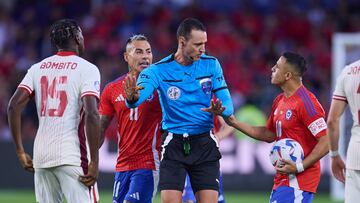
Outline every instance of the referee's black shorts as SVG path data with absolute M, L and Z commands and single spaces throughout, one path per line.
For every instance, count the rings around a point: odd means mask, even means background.
M 218 191 L 219 185 L 219 160 L 221 156 L 216 138 L 211 132 L 195 135 L 189 135 L 189 139 L 184 139 L 183 134 L 174 134 L 166 131 L 162 136 L 160 171 L 159 190 L 176 190 L 183 191 L 185 181 L 186 171 L 189 175 L 194 193 L 200 190 L 210 189 Z M 184 142 L 188 142 L 190 145 L 190 154 L 186 155 L 184 149 Z

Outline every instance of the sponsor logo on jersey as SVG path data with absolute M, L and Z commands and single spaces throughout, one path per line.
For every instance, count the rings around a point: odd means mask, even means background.
M 141 79 L 149 79 L 151 78 L 147 75 L 143 73 L 141 73 L 140 76 Z
M 100 81 L 95 81 L 94 83 L 94 87 L 96 91 L 100 92 Z
M 205 94 L 211 94 L 212 86 L 212 82 L 210 78 L 205 78 L 201 80 L 200 81 L 200 85 L 202 89 Z
M 131 197 L 137 200 L 140 200 L 139 192 L 134 192 L 136 193 L 130 194 L 130 198 Z
M 321 132 L 323 130 L 327 129 L 327 125 L 324 119 L 325 118 L 318 118 L 318 119 L 312 122 L 308 127 L 308 128 L 315 137 L 319 132 Z
M 125 99 L 121 93 L 115 100 L 115 102 L 125 101 Z
M 224 78 L 223 76 L 219 76 L 221 77 L 217 77 L 216 80 L 219 82 L 225 79 Z
M 292 111 L 289 109 L 288 111 L 287 109 L 285 116 L 286 120 L 290 120 L 292 115 Z
M 172 100 L 176 100 L 180 98 L 181 94 L 181 90 L 177 87 L 176 86 L 172 86 L 168 88 L 167 93 L 168 98 Z

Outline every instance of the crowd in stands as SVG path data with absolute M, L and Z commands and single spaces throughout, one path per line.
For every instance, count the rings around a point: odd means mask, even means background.
M 128 71 L 123 58 L 124 45 L 127 38 L 134 34 L 143 33 L 148 37 L 153 49 L 154 62 L 176 51 L 176 28 L 180 21 L 188 16 L 200 19 L 207 26 L 208 37 L 207 50 L 208 54 L 217 57 L 222 65 L 236 108 L 247 102 L 257 105 L 268 115 L 274 95 L 280 91 L 270 84 L 271 68 L 283 51 L 294 51 L 304 55 L 308 62 L 308 70 L 304 78 L 305 85 L 316 94 L 327 112 L 331 96 L 332 35 L 336 32 L 360 32 L 360 4 L 355 0 L 304 0 L 300 1 L 282 0 L 141 0 L 51 0 L 47 1 L 35 0 L 2 0 L 0 4 L 0 140 L 11 140 L 6 118 L 6 108 L 10 97 L 30 66 L 53 53 L 49 38 L 49 26 L 56 20 L 62 18 L 74 18 L 79 22 L 83 30 L 86 48 L 84 58 L 97 65 L 102 75 L 102 86 Z M 23 121 L 23 136 L 32 140 L 36 133 L 37 121 L 34 103 L 26 109 Z

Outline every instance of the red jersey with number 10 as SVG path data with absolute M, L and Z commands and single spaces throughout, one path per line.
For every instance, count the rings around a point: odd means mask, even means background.
M 110 116 L 114 115 L 117 120 L 118 128 L 118 155 L 116 167 L 116 171 L 126 171 L 140 169 L 158 169 L 159 164 L 160 139 L 160 125 L 162 113 L 157 92 L 156 91 L 142 104 L 138 107 L 129 109 L 125 104 L 126 97 L 122 85 L 126 75 L 125 75 L 112 82 L 105 87 L 102 93 L 100 101 L 100 107 L 99 111 L 101 115 Z
M 321 105 L 313 94 L 302 85 L 294 94 L 287 98 L 282 94 L 276 97 L 273 103 L 272 111 L 267 123 L 267 128 L 277 134 L 277 140 L 285 138 L 290 138 L 295 140 L 302 146 L 305 158 L 314 148 L 317 143 L 317 138 L 326 135 L 327 126 L 324 118 L 325 113 Z M 316 192 L 320 179 L 320 162 L 318 161 L 303 172 L 295 175 L 294 177 L 277 173 L 275 176 L 273 190 L 282 185 L 293 187 L 305 191 Z

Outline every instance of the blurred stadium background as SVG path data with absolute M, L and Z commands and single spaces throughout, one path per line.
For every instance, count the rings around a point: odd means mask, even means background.
M 80 23 L 85 38 L 86 50 L 84 57 L 98 66 L 102 75 L 102 86 L 128 71 L 122 56 L 126 39 L 135 33 L 143 33 L 149 38 L 154 54 L 154 62 L 176 51 L 176 29 L 180 21 L 186 17 L 196 17 L 206 24 L 208 35 L 207 52 L 219 59 L 223 67 L 224 73 L 232 94 L 237 116 L 240 120 L 259 125 L 263 124 L 269 112 L 273 98 L 280 90 L 270 85 L 270 69 L 282 52 L 286 50 L 298 52 L 305 56 L 309 64 L 304 80 L 305 86 L 316 94 L 327 112 L 331 100 L 332 54 L 332 40 L 335 33 L 355 33 L 360 31 L 360 4 L 358 0 L 303 0 L 299 1 L 283 0 L 117 0 L 0 0 L 0 152 L 1 156 L 0 179 L 0 202 L 34 202 L 33 187 L 33 176 L 23 171 L 19 164 L 15 153 L 6 119 L 6 107 L 11 95 L 30 66 L 41 59 L 52 54 L 48 33 L 50 25 L 56 20 L 62 18 L 74 18 Z M 272 184 L 273 169 L 268 160 L 269 144 L 259 143 L 252 140 L 239 133 L 235 133 L 221 143 L 222 158 L 221 165 L 224 176 L 225 195 L 230 203 L 249 202 L 267 202 Z M 102 202 L 110 202 L 116 151 L 116 141 L 110 132 L 105 145 L 101 148 L 99 186 Z M 34 102 L 23 113 L 23 136 L 27 150 L 31 153 L 33 140 L 36 133 L 37 121 Z M 319 192 L 314 202 L 331 202 L 329 195 L 330 187 L 330 175 L 329 160 L 326 156 L 322 161 L 322 176 Z M 345 62 L 360 58 L 360 51 L 355 51 Z

